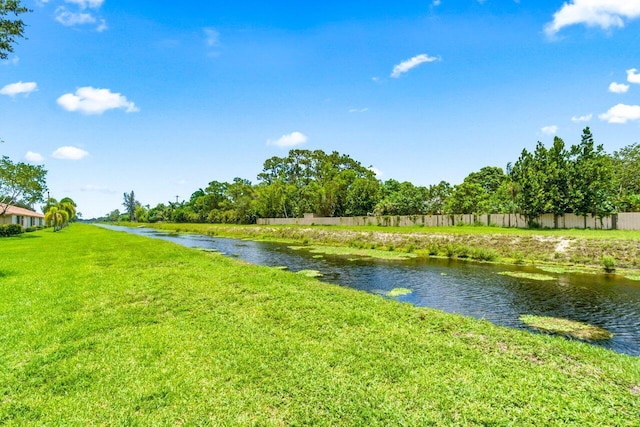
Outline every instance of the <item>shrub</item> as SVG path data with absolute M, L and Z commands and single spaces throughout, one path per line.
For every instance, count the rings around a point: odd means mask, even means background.
M 446 255 L 448 258 L 452 258 L 455 257 L 457 251 L 455 245 L 448 243 L 447 243 L 444 248 L 444 251 Z
M 472 249 L 471 254 L 471 258 L 476 260 L 485 261 L 492 261 L 498 258 L 498 254 L 493 250 L 489 248 L 482 248 L 478 247 Z
M 22 226 L 18 224 L 6 224 L 1 226 L 0 227 L 0 237 L 8 237 L 18 235 L 24 233 L 24 230 Z
M 434 256 L 438 255 L 439 253 L 439 246 L 437 243 L 433 242 L 429 244 L 427 250 L 428 248 L 429 255 Z
M 607 255 L 603 255 L 601 261 L 601 263 L 605 272 L 610 273 L 614 272 L 615 271 L 616 261 L 612 256 Z
M 515 251 L 517 252 L 513 252 L 513 254 L 514 262 L 517 264 L 523 264 L 525 260 L 525 257 L 523 253 L 521 252 Z
M 30 233 L 30 232 L 34 232 L 38 230 L 38 229 L 39 228 L 31 226 L 33 227 L 28 227 L 23 231 Z
M 461 245 L 456 248 L 457 256 L 459 258 L 466 259 L 464 258 L 469 258 L 471 254 L 471 250 L 468 246 L 462 245 Z

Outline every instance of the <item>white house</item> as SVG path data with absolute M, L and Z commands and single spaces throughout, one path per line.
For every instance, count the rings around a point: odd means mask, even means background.
M 9 205 L 4 214 L 0 216 L 0 224 L 21 224 L 24 228 L 31 227 L 45 227 L 44 215 L 40 213 L 31 210 Z M 5 205 L 0 205 L 0 213 L 4 209 Z

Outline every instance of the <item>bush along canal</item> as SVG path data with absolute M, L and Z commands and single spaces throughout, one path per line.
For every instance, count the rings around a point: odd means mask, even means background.
M 531 267 L 484 264 L 463 261 L 405 256 L 380 257 L 373 251 L 354 252 L 324 247 L 301 246 L 213 237 L 201 235 L 160 232 L 155 229 L 103 226 L 108 228 L 170 241 L 189 247 L 215 251 L 255 264 L 287 269 L 293 272 L 311 273 L 320 280 L 354 288 L 404 302 L 487 320 L 495 324 L 540 333 L 560 334 L 570 339 L 585 341 L 629 355 L 640 356 L 640 283 L 615 276 L 545 271 Z M 531 319 L 546 319 L 543 325 Z M 599 331 L 589 335 L 589 330 Z

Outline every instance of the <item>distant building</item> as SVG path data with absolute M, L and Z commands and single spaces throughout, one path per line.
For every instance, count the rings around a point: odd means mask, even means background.
M 40 213 L 27 209 L 9 205 L 6 211 L 3 215 L 0 215 L 0 224 L 21 224 L 24 228 L 33 227 L 45 227 L 44 215 Z M 4 209 L 5 205 L 0 205 L 0 212 Z

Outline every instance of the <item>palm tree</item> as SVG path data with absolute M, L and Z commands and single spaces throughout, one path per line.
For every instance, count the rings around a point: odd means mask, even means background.
M 68 213 L 68 221 L 70 221 L 74 219 L 76 215 L 76 208 L 74 203 L 63 199 L 57 204 L 58 209 L 62 209 Z M 69 200 L 71 199 L 65 198 Z
M 54 226 L 54 232 L 58 231 L 64 227 L 67 223 L 69 219 L 69 215 L 68 211 L 64 209 L 57 206 L 51 206 L 45 214 L 45 221 L 48 226 Z

